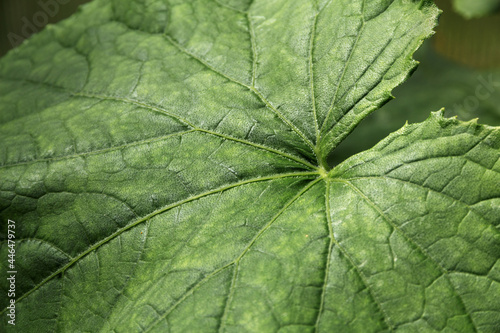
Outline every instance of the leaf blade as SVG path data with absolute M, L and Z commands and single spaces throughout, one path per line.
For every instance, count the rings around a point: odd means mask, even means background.
M 364 171 L 380 172 L 412 158 L 412 151 L 384 160 L 385 151 L 375 149 L 365 154 L 382 163 L 377 170 L 359 155 L 333 170 L 328 179 L 325 169 L 314 165 L 317 156 L 320 163 L 341 138 L 398 83 L 404 79 L 412 67 L 411 54 L 434 25 L 438 10 L 426 1 L 396 1 L 352 2 L 352 6 L 381 27 L 355 37 L 363 46 L 374 33 L 379 47 L 362 60 L 352 47 L 346 57 L 369 65 L 361 68 L 341 62 L 337 74 L 321 69 L 317 44 L 334 29 L 324 19 L 338 17 L 333 5 L 350 6 L 344 2 L 180 1 L 93 2 L 74 18 L 48 29 L 0 61 L 1 90 L 8 92 L 0 101 L 7 123 L 1 126 L 11 148 L 1 151 L 1 214 L 18 220 L 21 237 L 38 240 L 46 253 L 19 281 L 18 313 L 27 313 L 17 327 L 31 332 L 34 321 L 46 330 L 240 331 L 330 331 L 333 327 L 343 331 L 433 329 L 464 327 L 489 328 L 495 320 L 496 301 L 488 294 L 488 313 L 467 290 L 485 292 L 495 273 L 498 193 L 490 186 L 465 193 L 463 182 L 433 190 L 444 194 L 432 202 L 460 202 L 448 192 L 458 188 L 464 202 L 475 206 L 466 223 L 478 229 L 469 237 L 480 239 L 475 254 L 463 254 L 464 261 L 450 255 L 439 262 L 439 249 L 425 252 L 423 241 L 406 229 L 389 239 L 400 253 L 414 253 L 385 279 L 373 276 L 373 264 L 386 264 L 387 244 L 379 244 L 390 228 L 399 229 L 400 216 L 386 214 L 383 199 L 394 194 L 400 183 L 366 182 Z M 493 139 L 490 149 L 463 155 L 459 147 L 488 141 L 475 132 L 452 145 L 434 129 L 430 152 L 452 146 L 478 170 L 486 165 L 496 169 L 498 146 Z M 372 84 L 385 75 L 383 70 L 372 77 L 348 99 L 351 89 L 370 69 L 374 59 L 393 76 L 382 88 Z M 443 274 L 455 266 L 472 273 L 494 272 L 475 286 L 461 272 Z M 384 54 L 393 32 L 412 35 L 388 54 Z M 357 116 L 350 105 L 364 95 L 372 97 Z M 21 91 L 29 88 L 34 101 L 21 104 L 28 109 L 18 113 Z M 355 120 L 344 127 L 330 124 L 329 114 Z M 20 254 L 33 252 L 36 246 L 24 239 L 19 245 Z M 423 175 L 439 169 L 439 165 L 424 167 L 418 163 L 413 166 Z M 323 105 L 331 99 L 346 114 L 331 112 Z M 340 79 L 334 90 L 321 86 L 336 74 Z M 413 274 L 411 263 L 421 264 L 427 274 Z M 363 227 L 362 221 L 377 231 L 375 242 Z M 440 121 L 449 128 L 465 129 L 465 125 Z M 498 174 L 490 173 L 480 182 L 495 182 Z M 402 283 L 414 282 L 406 294 L 400 292 Z M 408 18 L 397 26 L 386 17 Z M 485 196 L 480 202 L 470 202 L 472 193 Z M 336 223 L 343 213 L 348 224 Z M 430 121 L 413 128 L 430 128 Z M 450 215 L 450 224 L 457 223 L 457 216 Z M 401 59 L 397 66 L 382 66 Z M 404 189 L 409 194 L 425 190 Z M 443 247 L 450 253 L 455 243 Z M 432 279 L 438 281 L 422 292 Z M 0 253 L 8 248 L 2 241 Z M 333 61 L 326 56 L 324 66 Z M 397 288 L 386 287 L 392 281 Z
M 438 296 L 437 290 L 427 292 L 434 298 L 441 298 L 441 302 L 455 298 L 455 306 L 449 305 L 447 309 L 462 309 L 456 314 L 449 314 L 450 318 L 460 314 L 468 324 L 470 330 L 487 331 L 495 320 L 495 314 L 486 318 L 475 313 L 482 307 L 472 301 L 462 292 L 463 285 L 459 284 L 456 276 L 469 275 L 468 286 L 472 288 L 476 275 L 495 286 L 499 283 L 493 275 L 489 276 L 490 272 L 494 271 L 500 254 L 500 240 L 497 228 L 498 218 L 475 209 L 476 204 L 486 201 L 498 202 L 499 193 L 497 189 L 487 184 L 499 182 L 498 165 L 498 146 L 500 142 L 500 133 L 498 128 L 478 125 L 475 121 L 465 123 L 443 118 L 441 113 L 436 113 L 423 123 L 408 126 L 393 134 L 369 151 L 355 156 L 338 167 L 334 177 L 357 193 L 379 217 L 389 224 L 385 235 L 399 234 L 425 258 L 429 259 L 434 267 L 435 274 L 423 274 L 422 279 L 434 276 L 437 282 L 441 277 L 442 291 L 448 289 L 451 294 Z M 443 310 L 438 313 L 428 310 L 421 313 L 431 327 L 424 327 L 420 329 L 443 329 L 448 321 L 432 317 L 443 315 Z M 472 156 L 483 156 L 486 165 L 482 165 L 468 159 Z M 485 299 L 491 296 L 478 286 L 474 293 Z M 488 302 L 491 313 L 498 313 L 500 309 L 495 302 Z M 406 257 L 394 253 L 386 256 L 394 262 Z M 415 270 L 408 276 L 407 280 L 418 278 L 420 273 Z M 407 299 L 412 297 L 402 285 L 400 290 Z M 342 227 L 347 232 L 354 232 L 354 226 L 347 225 Z M 372 232 L 373 237 L 382 237 L 384 231 Z M 433 307 L 434 301 L 423 303 Z M 428 286 L 430 290 L 431 285 L 422 282 L 421 286 Z M 393 245 L 389 248 L 394 252 L 397 247 Z M 367 223 L 370 219 L 358 217 Z M 414 298 L 417 303 L 418 297 L 415 293 Z

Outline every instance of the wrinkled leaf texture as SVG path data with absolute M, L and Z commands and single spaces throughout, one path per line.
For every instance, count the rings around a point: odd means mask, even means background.
M 496 332 L 500 321 L 499 154 L 499 129 L 446 118 L 435 112 L 423 123 L 404 126 L 374 147 L 330 169 L 325 159 L 364 117 L 391 99 L 390 92 L 416 68 L 411 54 L 432 31 L 439 11 L 430 1 L 390 0 L 351 1 L 185 0 L 107 1 L 95 0 L 70 19 L 40 33 L 0 61 L 1 172 L 2 258 L 6 258 L 6 219 L 16 220 L 17 315 L 16 332 L 83 331 L 218 332 Z M 2 298 L 2 327 L 6 328 L 6 298 Z M 6 278 L 2 278 L 2 294 L 6 294 Z

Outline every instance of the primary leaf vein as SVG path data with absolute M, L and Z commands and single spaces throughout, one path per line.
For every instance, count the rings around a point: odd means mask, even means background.
M 378 299 L 374 290 L 371 288 L 367 278 L 360 268 L 356 265 L 354 261 L 347 251 L 339 243 L 333 235 L 331 240 L 332 240 L 339 250 L 344 256 L 348 262 L 355 271 L 365 286 L 371 298 L 372 298 L 383 317 L 385 325 L 389 328 L 390 332 L 395 330 L 395 326 L 392 322 L 389 316 L 382 307 L 382 303 Z M 329 225 L 332 225 L 331 217 L 329 211 L 327 211 L 327 220 Z M 330 179 L 326 182 L 333 182 L 338 181 L 334 179 Z M 325 195 L 329 197 L 329 193 L 327 191 Z M 331 233 L 333 234 L 333 228 Z
M 331 103 L 321 127 L 321 132 L 328 121 L 328 119 L 333 111 L 334 106 L 340 86 L 347 71 L 347 69 L 350 63 L 355 50 L 360 39 L 366 24 L 365 20 L 364 15 L 365 0 L 363 0 L 361 6 L 362 6 L 361 10 L 362 14 L 362 24 L 358 31 L 356 39 L 353 45 L 350 50 L 348 58 L 343 67 L 342 73 L 340 77 Z
M 452 200 L 466 206 L 469 211 L 477 215 L 481 219 L 488 223 L 490 223 L 485 218 L 473 209 L 471 205 L 448 194 L 443 192 L 438 191 L 429 187 L 416 183 L 392 177 L 386 175 L 385 177 L 375 176 L 355 177 L 346 179 L 344 180 L 350 183 L 351 180 L 376 179 L 388 181 L 394 180 L 393 181 L 401 182 L 407 185 L 414 186 L 418 187 L 431 192 L 447 197 Z M 474 205 L 478 203 L 476 202 Z

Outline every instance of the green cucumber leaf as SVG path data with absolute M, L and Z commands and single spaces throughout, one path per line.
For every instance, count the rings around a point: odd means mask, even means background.
M 492 14 L 500 10 L 500 0 L 473 0 L 475 1 L 467 0 L 453 0 L 453 6 L 456 11 L 463 16 L 469 19 L 482 17 L 487 15 Z
M 22 332 L 84 331 L 209 332 L 264 332 L 493 331 L 500 319 L 499 266 L 499 130 L 472 122 L 464 123 L 435 114 L 421 124 L 406 126 L 367 152 L 356 155 L 329 171 L 326 158 L 363 118 L 390 99 L 390 91 L 416 68 L 412 55 L 423 39 L 431 35 L 439 12 L 430 1 L 266 1 L 262 0 L 160 1 L 94 1 L 69 20 L 49 27 L 0 60 L 0 110 L 2 147 L 0 151 L 0 211 L 2 222 L 1 257 L 8 258 L 7 218 L 16 222 L 16 326 L 8 325 L 9 299 L 1 297 L 2 327 Z M 1 292 L 7 294 L 10 285 L 2 277 Z M 6 259 L 0 262 L 2 275 L 8 270 Z

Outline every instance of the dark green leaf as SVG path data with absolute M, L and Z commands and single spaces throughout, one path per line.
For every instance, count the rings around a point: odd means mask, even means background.
M 355 156 L 329 171 L 325 162 L 328 155 L 364 117 L 390 99 L 390 91 L 414 70 L 413 52 L 432 32 L 438 11 L 429 1 L 389 0 L 367 1 L 179 1 L 113 1 L 95 0 L 74 17 L 58 25 L 51 26 L 0 60 L 1 149 L 0 154 L 0 205 L 2 221 L 16 220 L 16 330 L 22 332 L 60 331 L 255 332 L 370 332 L 493 331 L 500 320 L 499 213 L 499 130 L 472 122 L 464 123 L 435 114 L 424 123 L 406 126 L 367 152 Z M 7 248 L 5 222 L 0 253 L 6 259 Z M 8 299 L 1 298 L 2 316 L 6 319 Z M 2 278 L 2 294 L 7 292 L 6 278 Z M 6 261 L 2 259 L 0 268 L 6 273 Z

